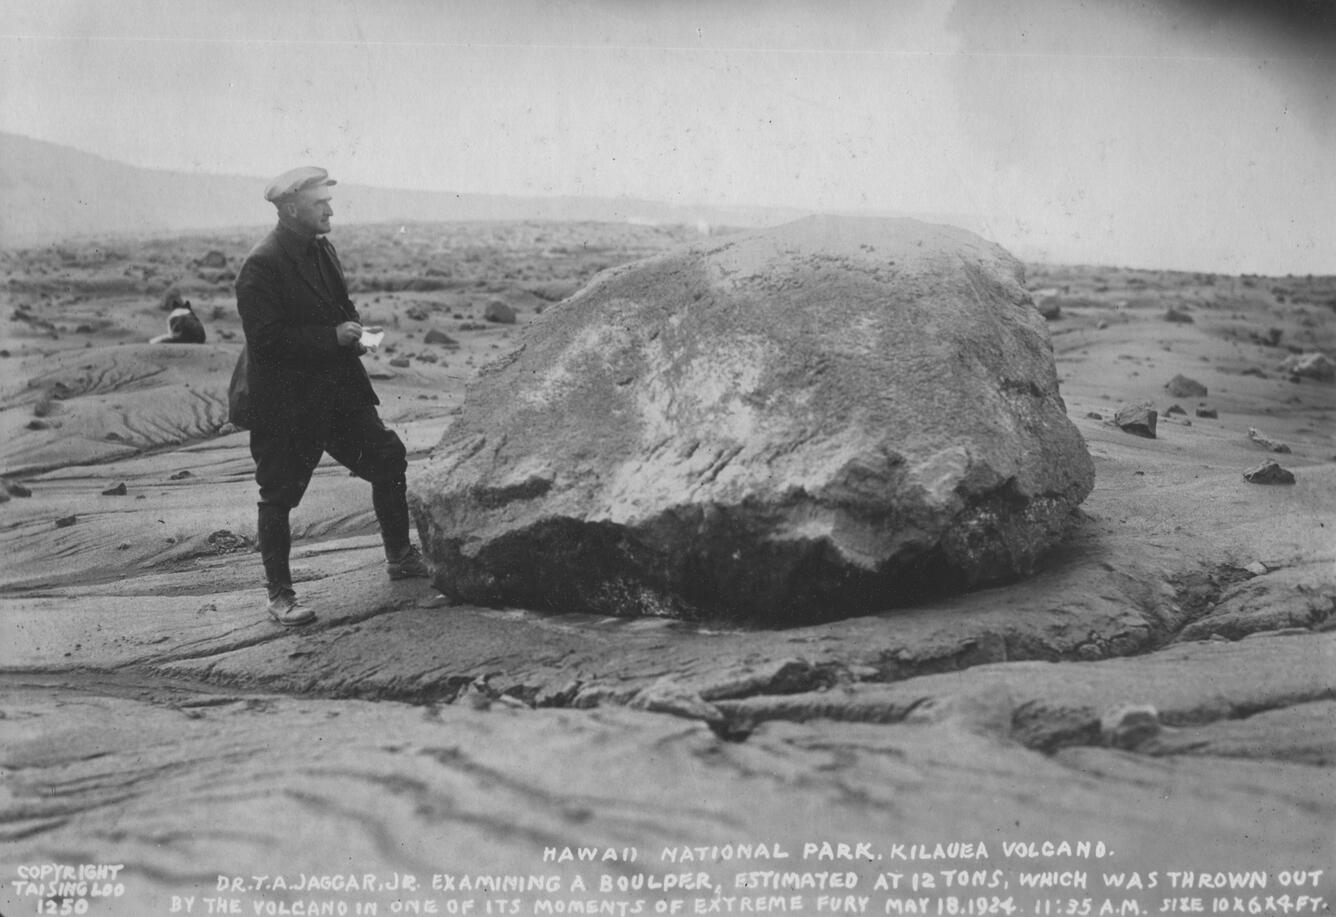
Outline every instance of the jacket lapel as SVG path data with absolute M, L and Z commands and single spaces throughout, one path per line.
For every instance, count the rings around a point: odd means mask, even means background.
M 306 283 L 322 302 L 326 299 L 326 294 L 314 272 L 309 260 L 285 246 L 285 253 L 295 266 L 300 277 Z
M 334 307 L 347 315 L 350 301 L 341 264 L 333 246 L 326 237 L 322 236 L 317 238 L 316 244 L 323 252 L 327 258 L 332 269 L 329 281 L 333 287 L 331 291 L 335 297 Z

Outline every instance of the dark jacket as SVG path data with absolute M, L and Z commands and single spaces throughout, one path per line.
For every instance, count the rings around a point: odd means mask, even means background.
M 342 269 L 332 245 L 322 238 L 325 284 L 301 237 L 280 225 L 248 253 L 236 280 L 237 300 L 246 340 L 248 363 L 244 371 L 249 390 L 245 418 L 232 418 L 250 429 L 290 430 L 298 434 L 319 429 L 337 408 L 379 404 L 359 356 L 360 346 L 339 347 L 335 329 L 341 322 L 361 320 L 348 296 Z

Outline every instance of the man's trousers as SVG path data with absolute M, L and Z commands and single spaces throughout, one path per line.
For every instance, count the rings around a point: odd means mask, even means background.
M 289 558 L 291 543 L 289 512 L 301 502 L 316 465 L 326 452 L 356 476 L 371 483 L 373 508 L 381 529 L 387 559 L 396 560 L 409 548 L 409 517 L 406 500 L 406 449 L 398 435 L 386 428 L 372 405 L 333 414 L 326 424 L 295 430 L 259 428 L 251 430 L 250 449 L 256 464 L 255 476 L 260 492 L 257 534 L 270 597 L 292 586 Z

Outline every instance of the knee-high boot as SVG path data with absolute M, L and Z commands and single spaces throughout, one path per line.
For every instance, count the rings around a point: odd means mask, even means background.
M 269 593 L 272 599 L 282 589 L 292 589 L 292 579 L 289 564 L 291 541 L 288 507 L 271 504 L 259 503 L 257 535 Z
M 408 551 L 410 544 L 410 521 L 406 498 L 406 480 L 373 483 L 373 505 L 376 517 L 380 526 L 386 557 L 390 561 L 398 561 Z

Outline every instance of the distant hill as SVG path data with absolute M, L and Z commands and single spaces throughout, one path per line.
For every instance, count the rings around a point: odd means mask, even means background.
M 88 235 L 160 233 L 270 225 L 274 209 L 261 198 L 267 177 L 198 174 L 137 168 L 57 144 L 0 132 L 0 248 Z M 362 223 L 532 219 L 748 226 L 777 224 L 803 215 L 797 210 L 676 206 L 644 200 L 559 197 L 539 198 L 385 189 L 341 183 L 338 190 L 336 220 L 344 224 Z

